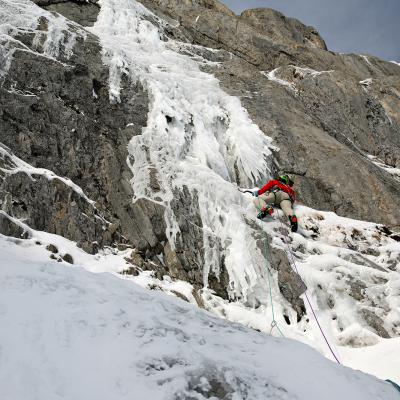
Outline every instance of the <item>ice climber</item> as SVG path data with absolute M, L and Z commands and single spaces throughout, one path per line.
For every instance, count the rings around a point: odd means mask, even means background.
M 254 204 L 259 211 L 257 218 L 262 219 L 268 215 L 272 215 L 273 211 L 273 206 L 277 206 L 281 208 L 284 213 L 289 219 L 292 231 L 296 233 L 298 226 L 297 216 L 294 214 L 293 205 L 296 197 L 295 192 L 292 188 L 294 183 L 288 175 L 280 175 L 277 179 L 269 181 L 268 183 L 259 190 L 253 192 L 253 196 L 255 196 Z

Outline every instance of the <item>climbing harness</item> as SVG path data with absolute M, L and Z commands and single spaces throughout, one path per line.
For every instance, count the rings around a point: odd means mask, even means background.
M 305 297 L 314 317 L 315 321 L 316 321 L 320 331 L 331 353 L 338 364 L 342 364 L 341 363 L 333 350 L 331 345 L 328 340 L 324 332 L 315 312 L 315 311 L 307 294 L 307 292 L 305 292 Z M 290 256 L 289 261 L 292 265 L 292 269 L 300 276 L 299 272 L 297 268 L 294 256 L 290 246 L 287 240 L 287 238 L 285 234 L 284 236 L 284 241 L 288 249 L 288 253 Z M 284 226 L 282 221 L 280 217 L 279 219 L 282 230 L 284 230 Z

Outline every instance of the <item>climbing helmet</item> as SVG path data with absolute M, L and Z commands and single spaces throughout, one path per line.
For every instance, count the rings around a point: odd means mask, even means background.
M 283 174 L 285 175 L 281 175 L 278 177 L 278 181 L 279 181 L 287 185 L 292 186 L 293 186 L 294 183 L 287 174 Z

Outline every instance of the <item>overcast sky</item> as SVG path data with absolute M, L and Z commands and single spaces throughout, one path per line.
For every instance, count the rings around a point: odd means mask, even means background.
M 372 54 L 388 60 L 400 61 L 400 0 L 220 0 L 238 14 L 245 9 L 251 8 L 264 7 L 272 8 L 280 11 L 287 16 L 295 17 L 307 25 L 311 25 L 317 28 L 321 35 L 325 40 L 329 49 L 335 51 L 348 53 L 352 52 L 360 54 Z

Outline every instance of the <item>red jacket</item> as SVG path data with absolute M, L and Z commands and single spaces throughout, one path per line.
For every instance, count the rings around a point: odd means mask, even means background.
M 281 182 L 277 180 L 271 180 L 257 192 L 260 195 L 268 191 L 275 191 L 280 190 L 288 194 L 293 202 L 295 201 L 296 197 L 295 191 L 288 185 L 284 184 Z

